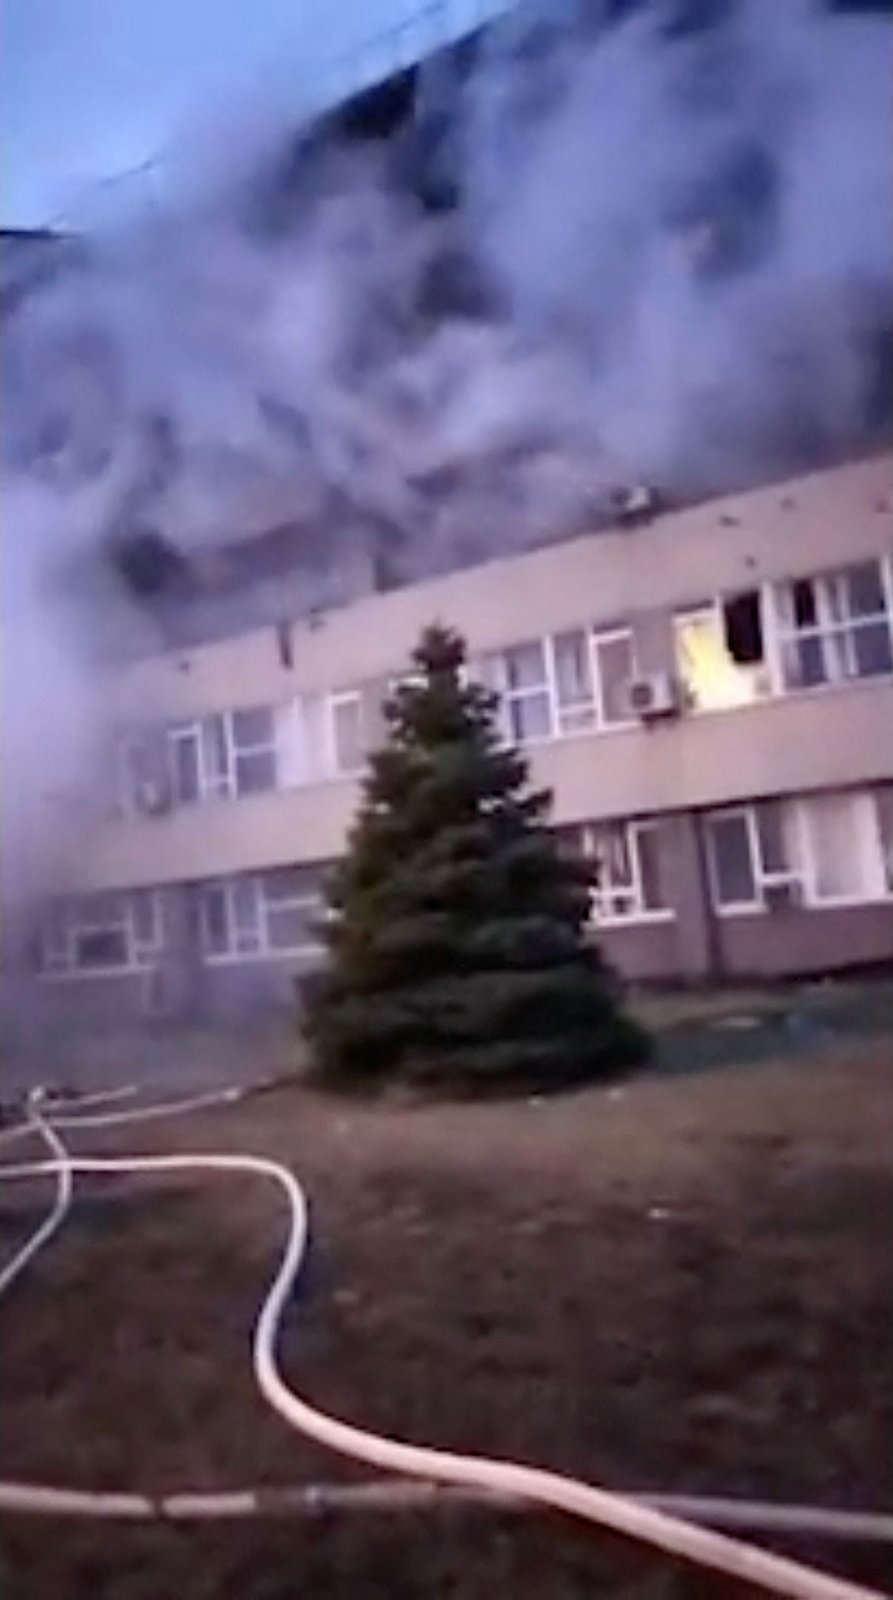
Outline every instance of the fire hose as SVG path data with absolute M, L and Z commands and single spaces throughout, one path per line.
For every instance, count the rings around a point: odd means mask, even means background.
M 213 1103 L 233 1103 L 242 1092 L 229 1090 L 183 1102 L 82 1118 L 56 1112 L 59 1108 L 32 1095 L 25 1121 L 2 1135 L 3 1141 L 37 1134 L 53 1153 L 50 1159 L 0 1166 L 0 1180 L 11 1182 L 43 1176 L 56 1178 L 56 1196 L 50 1212 L 0 1275 L 0 1294 L 7 1289 L 59 1228 L 71 1206 L 74 1174 L 154 1174 L 186 1172 L 249 1174 L 277 1185 L 288 1207 L 288 1229 L 284 1248 L 255 1323 L 252 1364 L 259 1389 L 274 1411 L 296 1431 L 346 1457 L 400 1477 L 551 1510 L 648 1546 L 672 1560 L 704 1568 L 757 1592 L 797 1600 L 865 1600 L 875 1592 L 658 1509 L 635 1498 L 597 1487 L 553 1471 L 496 1458 L 463 1454 L 388 1438 L 326 1414 L 291 1389 L 280 1372 L 277 1351 L 283 1318 L 305 1258 L 309 1232 L 307 1202 L 299 1180 L 284 1166 L 268 1158 L 232 1153 L 97 1157 L 72 1154 L 59 1138 L 58 1127 L 114 1125 Z M 94 1495 L 39 1485 L 0 1483 L 0 1510 L 63 1511 L 124 1516 L 143 1516 L 153 1503 L 147 1496 L 118 1494 Z M 196 1515 L 225 1515 L 233 1495 L 168 1496 L 169 1514 Z

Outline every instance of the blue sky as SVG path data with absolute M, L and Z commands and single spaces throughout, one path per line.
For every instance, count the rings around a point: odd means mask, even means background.
M 59 221 L 111 192 L 106 181 L 141 166 L 177 140 L 182 144 L 203 120 L 223 116 L 226 107 L 259 98 L 268 82 L 276 94 L 288 96 L 294 81 L 296 103 L 300 103 L 302 82 L 319 78 L 322 66 L 420 9 L 424 0 L 5 0 L 0 12 L 0 58 L 3 64 L 0 136 L 3 148 L 0 219 L 4 225 L 24 226 Z M 475 4 L 460 0 L 449 9 L 473 13 Z

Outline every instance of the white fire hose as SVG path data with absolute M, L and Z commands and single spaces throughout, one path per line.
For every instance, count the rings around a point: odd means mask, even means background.
M 308 1210 L 301 1184 L 288 1169 L 273 1160 L 242 1154 L 181 1154 L 104 1158 L 75 1155 L 66 1149 L 55 1130 L 59 1125 L 98 1127 L 238 1099 L 241 1092 L 232 1090 L 179 1103 L 84 1118 L 57 1115 L 57 1108 L 32 1099 L 27 1120 L 4 1135 L 4 1140 L 38 1132 L 54 1153 L 53 1159 L 0 1167 L 0 1180 L 19 1181 L 40 1176 L 55 1176 L 57 1188 L 54 1206 L 31 1237 L 0 1275 L 0 1292 L 8 1288 L 61 1224 L 71 1204 L 73 1173 L 120 1174 L 197 1171 L 251 1174 L 276 1182 L 289 1207 L 288 1233 L 278 1268 L 263 1300 L 253 1336 L 253 1364 L 258 1387 L 273 1409 L 297 1431 L 345 1456 L 391 1474 L 543 1507 L 609 1530 L 677 1560 L 714 1571 L 757 1592 L 797 1600 L 865 1600 L 875 1592 L 666 1513 L 636 1499 L 601 1489 L 552 1471 L 503 1460 L 467 1455 L 390 1439 L 329 1416 L 297 1395 L 282 1378 L 276 1352 L 283 1316 L 304 1262 L 308 1237 Z M 143 1516 L 152 1504 L 148 1496 L 85 1493 L 38 1485 L 0 1483 L 0 1510 L 86 1511 L 115 1516 Z M 164 1504 L 184 1515 L 227 1515 L 232 1495 L 170 1496 Z

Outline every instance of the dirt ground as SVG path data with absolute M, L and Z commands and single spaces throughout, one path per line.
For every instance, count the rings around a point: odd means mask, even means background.
M 858 1508 L 889 1508 L 893 1478 L 893 1282 L 889 1246 L 893 1193 L 893 1045 L 876 1039 L 810 1062 L 749 1066 L 543 1100 L 479 1106 L 357 1105 L 283 1087 L 234 1108 L 111 1134 L 78 1136 L 84 1150 L 251 1149 L 292 1162 L 312 1195 L 314 1237 L 309 1269 L 287 1330 L 285 1368 L 292 1382 L 319 1404 L 360 1423 L 416 1440 L 544 1463 L 609 1486 L 759 1497 Z M 248 1350 L 252 1320 L 282 1232 L 279 1199 L 248 1178 L 90 1184 L 69 1228 L 0 1306 L 0 1475 L 83 1487 L 204 1488 L 344 1477 L 349 1469 L 299 1439 L 265 1409 L 253 1390 Z M 441 1600 L 563 1600 L 600 1593 L 666 1594 L 626 1552 L 604 1553 L 551 1524 L 453 1510 L 437 1515 L 172 1529 L 6 1519 L 0 1527 L 0 1592 L 4 1600 Z M 793 1552 L 882 1586 L 878 1554 L 803 1545 Z M 28 1197 L 0 1191 L 3 1257 L 28 1230 Z

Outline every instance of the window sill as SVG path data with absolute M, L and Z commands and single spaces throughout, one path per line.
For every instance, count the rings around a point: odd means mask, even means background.
M 61 971 L 42 971 L 38 973 L 39 981 L 53 983 L 85 982 L 94 979 L 108 980 L 140 977 L 156 971 L 155 966 L 132 965 L 126 966 L 80 969 Z
M 655 925 L 664 925 L 676 921 L 676 912 L 671 908 L 658 910 L 637 912 L 631 915 L 602 917 L 597 920 L 593 919 L 586 924 L 587 931 L 596 934 L 608 930 Z
M 201 958 L 202 965 L 209 967 L 226 967 L 246 965 L 275 961 L 312 958 L 317 959 L 325 955 L 325 947 L 318 944 L 308 944 L 288 949 L 269 949 L 250 952 L 238 952 L 222 954 L 203 954 Z
M 723 919 L 759 916 L 777 916 L 783 913 L 805 913 L 875 907 L 881 908 L 893 905 L 893 892 L 878 895 L 854 896 L 818 900 L 803 899 L 798 903 L 773 908 L 762 904 L 746 904 L 712 908 L 715 915 Z
M 852 908 L 888 907 L 893 905 L 893 890 L 866 896 L 845 896 L 830 898 L 804 900 L 801 909 L 809 911 L 831 911 Z
M 727 706 L 701 707 L 693 705 L 685 706 L 676 720 L 711 718 L 717 716 L 726 716 L 740 712 L 745 712 L 807 699 L 820 698 L 825 695 L 833 695 L 868 687 L 893 688 L 893 674 L 885 673 L 802 687 L 779 689 L 752 699 Z

